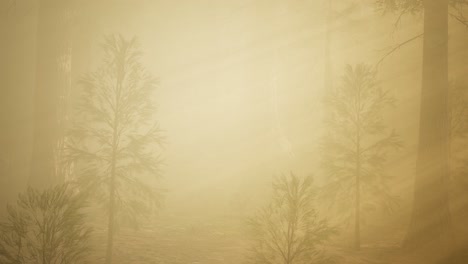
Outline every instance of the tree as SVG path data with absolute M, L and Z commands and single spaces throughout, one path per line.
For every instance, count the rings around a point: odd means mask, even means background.
M 46 188 L 63 181 L 64 176 L 59 166 L 63 147 L 64 125 L 66 119 L 68 95 L 70 88 L 71 52 L 72 12 L 72 0 L 39 0 L 38 23 L 36 86 L 34 92 L 34 126 L 32 155 L 29 185 L 35 188 Z
M 272 200 L 269 205 L 261 209 L 254 217 L 249 220 L 248 224 L 252 233 L 252 243 L 249 261 L 251 263 L 287 264 L 314 263 L 330 263 L 332 257 L 324 251 L 323 245 L 335 232 L 334 228 L 330 227 L 326 220 L 320 219 L 314 205 L 316 191 L 314 187 L 312 177 L 301 178 L 291 173 L 289 176 L 282 176 L 273 183 L 273 193 Z
M 377 83 L 376 71 L 363 63 L 354 67 L 348 65 L 341 84 L 338 88 L 333 90 L 326 99 L 326 104 L 328 115 L 325 121 L 327 129 L 326 135 L 323 140 L 323 157 L 322 166 L 329 180 L 323 188 L 322 193 L 333 205 L 338 207 L 347 220 L 354 214 L 354 247 L 359 251 L 361 242 L 360 235 L 362 217 L 361 213 L 362 209 L 373 209 L 376 205 L 375 200 L 389 210 L 395 206 L 396 198 L 390 194 L 388 184 L 389 176 L 384 174 L 384 165 L 390 150 L 398 148 L 402 145 L 396 132 L 388 132 L 383 120 L 383 112 L 385 108 L 393 104 L 394 100 L 387 91 L 383 90 Z M 346 209 L 353 208 L 354 212 L 349 209 L 346 215 Z
M 449 141 L 449 158 L 450 172 L 452 181 L 451 188 L 452 205 L 451 208 L 460 208 L 460 211 L 465 211 L 468 206 L 468 197 L 466 194 L 466 190 L 468 186 L 468 164 L 466 160 L 465 152 L 467 148 L 468 138 L 468 86 L 464 83 L 460 81 L 454 81 L 450 83 L 449 90 L 448 112 L 450 125 Z
M 0 68 L 0 87 L 1 92 L 0 105 L 0 123 L 2 128 L 0 132 L 0 215 L 5 212 L 7 201 L 14 201 L 19 193 L 25 190 L 25 184 L 30 176 L 29 172 L 31 152 L 32 120 L 33 107 L 32 100 L 32 92 L 35 82 L 36 46 L 31 44 L 36 43 L 37 17 L 35 8 L 36 4 L 31 1 L 6 0 L 0 2 L 0 33 L 3 40 L 0 46 L 1 63 Z
M 332 50 L 333 34 L 338 21 L 344 17 L 348 16 L 356 9 L 357 5 L 355 2 L 351 1 L 344 9 L 339 12 L 336 12 L 333 0 L 327 0 L 326 7 L 327 11 L 325 31 L 326 31 L 325 40 L 325 45 L 324 54 L 325 58 L 324 63 L 324 86 L 326 90 L 331 90 L 333 86 L 333 65 L 331 51 Z
M 30 263 L 52 264 L 57 263 L 77 264 L 85 263 L 90 251 L 89 245 L 90 228 L 85 226 L 85 217 L 82 211 L 86 206 L 84 197 L 66 185 L 62 185 L 41 191 L 29 188 L 26 193 L 20 195 L 16 206 L 8 206 L 8 214 L 5 222 L 0 223 L 0 262 L 7 264 Z
M 447 186 L 449 171 L 448 158 L 448 145 L 449 129 L 447 108 L 448 90 L 448 22 L 449 14 L 458 21 L 464 23 L 461 8 L 468 4 L 466 0 L 376 0 L 377 4 L 385 11 L 399 13 L 399 18 L 405 14 L 424 11 L 423 60 L 421 99 L 418 155 L 414 188 L 413 210 L 410 224 L 405 242 L 406 246 L 414 248 L 436 243 L 438 248 L 447 248 L 451 243 L 452 229 Z M 459 12 L 455 14 L 450 11 L 450 7 Z
M 118 216 L 135 223 L 142 216 L 146 215 L 153 210 L 160 200 L 160 192 L 153 186 L 154 180 L 144 180 L 145 176 L 160 176 L 159 168 L 161 162 L 157 153 L 162 141 L 162 135 L 157 123 L 153 122 L 152 115 L 155 111 L 155 107 L 152 101 L 152 93 L 156 86 L 156 80 L 150 76 L 139 62 L 141 54 L 136 39 L 126 40 L 121 36 L 110 36 L 105 39 L 103 46 L 105 57 L 102 67 L 95 72 L 84 77 L 80 82 L 84 89 L 82 104 L 77 107 L 77 117 L 80 121 L 75 124 L 70 135 L 71 140 L 67 148 L 68 156 L 67 160 L 73 163 L 75 178 L 83 190 L 104 203 L 108 213 L 108 233 L 106 263 L 112 263 L 113 240 Z

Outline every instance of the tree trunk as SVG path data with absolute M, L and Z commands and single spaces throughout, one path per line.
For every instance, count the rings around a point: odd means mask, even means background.
M 109 207 L 108 226 L 107 246 L 106 255 L 106 264 L 112 264 L 113 248 L 114 235 L 115 223 L 115 153 L 114 155 L 111 174 L 110 183 L 109 189 L 110 193 Z
M 449 177 L 448 158 L 448 121 L 447 106 L 448 84 L 448 0 L 437 1 L 427 0 L 424 3 L 425 12 L 424 17 L 424 35 L 422 85 L 421 97 L 419 142 L 414 194 L 413 211 L 410 224 L 405 243 L 406 247 L 419 248 L 434 245 L 442 249 L 449 245 L 451 241 L 451 220 L 449 206 L 447 183 Z
M 0 1 L 0 28 L 2 39 L 0 45 L 0 127 L 0 214 L 6 210 L 6 203 L 15 202 L 18 194 L 24 190 L 29 177 L 32 139 L 32 106 L 33 90 L 35 86 L 36 56 L 37 4 L 33 1 Z
M 360 229 L 360 218 L 361 220 L 360 211 L 360 189 L 361 185 L 360 183 L 361 173 L 361 169 L 360 154 L 359 137 L 358 139 L 357 155 L 356 174 L 356 183 L 355 190 L 356 194 L 355 201 L 355 235 L 354 248 L 359 251 L 361 246 Z
M 333 87 L 332 67 L 331 54 L 332 33 L 333 25 L 333 12 L 332 7 L 333 9 L 332 1 L 334 0 L 328 0 L 327 3 L 327 7 L 328 11 L 326 22 L 326 27 L 325 48 L 324 79 L 325 91 L 330 91 Z
M 40 0 L 39 5 L 37 54 L 36 87 L 34 93 L 34 121 L 33 149 L 29 185 L 36 188 L 45 188 L 60 181 L 56 172 L 57 168 L 56 154 L 57 146 L 61 134 L 60 130 L 63 126 L 59 110 L 60 102 L 64 100 L 63 93 L 70 85 L 70 76 L 69 74 L 71 54 L 69 32 L 70 34 L 70 18 L 71 12 L 68 8 L 70 1 L 46 0 Z
M 361 216 L 360 217 L 361 208 L 360 204 L 361 204 L 361 156 L 361 133 L 360 114 L 361 104 L 360 99 L 361 92 L 359 88 L 357 95 L 356 112 L 357 121 L 356 119 L 356 171 L 355 194 L 355 237 L 354 246 L 355 250 L 359 251 L 361 246 L 360 228 L 360 224 Z
M 109 205 L 108 228 L 107 244 L 106 257 L 106 264 L 111 264 L 113 255 L 113 245 L 115 226 L 115 215 L 116 177 L 116 170 L 118 141 L 118 137 L 117 133 L 118 129 L 117 115 L 118 111 L 118 97 L 116 100 L 116 108 L 115 112 L 114 121 L 112 144 L 112 158 L 110 166 L 111 166 L 110 176 L 109 193 Z
M 110 166 L 111 166 L 110 178 L 109 191 L 110 196 L 109 203 L 108 233 L 107 247 L 106 258 L 106 264 L 111 264 L 113 255 L 113 244 L 115 227 L 116 201 L 116 176 L 117 158 L 119 147 L 119 140 L 120 136 L 119 132 L 120 126 L 119 119 L 122 85 L 125 74 L 124 70 L 125 68 L 125 61 L 120 61 L 118 58 L 119 62 L 116 63 L 121 67 L 117 67 L 117 78 L 116 87 L 115 104 L 113 125 L 112 148 L 112 154 Z

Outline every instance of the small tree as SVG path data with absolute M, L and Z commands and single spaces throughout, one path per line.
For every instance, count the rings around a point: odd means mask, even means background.
M 320 220 L 314 206 L 314 200 L 316 192 L 313 186 L 313 182 L 312 177 L 300 178 L 291 173 L 290 177 L 284 176 L 276 180 L 273 184 L 273 195 L 271 203 L 259 211 L 256 216 L 250 219 L 248 224 L 252 233 L 252 242 L 249 261 L 251 263 L 286 264 L 313 263 L 328 263 L 332 258 L 326 254 L 322 246 L 331 236 L 335 230 L 329 226 L 326 220 Z
M 323 141 L 323 160 L 322 164 L 328 180 L 321 193 L 333 203 L 347 220 L 354 214 L 355 232 L 354 245 L 356 249 L 360 248 L 361 209 L 374 209 L 378 204 L 382 205 L 391 210 L 396 202 L 395 197 L 391 195 L 388 186 L 389 176 L 384 174 L 384 166 L 389 150 L 398 148 L 402 145 L 395 132 L 388 133 L 383 120 L 383 110 L 394 103 L 394 99 L 377 84 L 376 72 L 364 64 L 353 67 L 348 65 L 340 86 L 332 92 L 326 99 L 328 114 L 326 121 L 327 131 Z
M 153 185 L 155 177 L 160 175 L 159 170 L 160 161 L 158 152 L 162 139 L 158 124 L 153 121 L 152 115 L 155 111 L 155 107 L 152 101 L 152 93 L 156 87 L 156 80 L 147 73 L 139 62 L 141 53 L 135 38 L 129 41 L 120 36 L 106 37 L 103 46 L 105 57 L 102 67 L 95 72 L 86 76 L 80 82 L 84 88 L 84 94 L 82 103 L 78 108 L 77 118 L 79 120 L 71 132 L 71 142 L 68 147 L 68 160 L 74 163 L 76 178 L 79 184 L 83 189 L 103 203 L 108 213 L 108 230 L 106 263 L 112 263 L 112 256 L 114 236 L 118 215 L 134 223 L 141 217 L 151 212 L 160 201 L 160 194 Z
M 30 188 L 26 193 L 19 196 L 16 206 L 8 206 L 8 216 L 5 222 L 0 223 L 0 262 L 6 264 L 32 263 L 51 264 L 59 263 L 64 264 L 77 264 L 86 263 L 86 257 L 91 252 L 88 245 L 91 229 L 85 225 L 85 217 L 82 212 L 85 207 L 84 198 L 65 185 L 61 185 L 41 192 Z
M 466 189 L 468 186 L 468 164 L 466 161 L 466 152 L 468 140 L 468 85 L 459 81 L 455 81 L 450 84 L 448 107 L 448 111 L 450 124 L 450 140 L 449 144 L 450 150 L 449 152 L 450 156 L 450 171 L 452 178 L 451 185 L 454 191 L 450 193 L 453 195 L 453 204 L 461 203 L 460 207 L 462 207 L 462 211 L 468 207 L 468 197 L 466 194 Z

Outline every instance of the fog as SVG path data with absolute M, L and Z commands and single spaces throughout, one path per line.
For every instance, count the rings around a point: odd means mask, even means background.
M 468 142 L 468 20 L 464 17 L 467 1 L 452 1 L 446 13 L 446 1 L 333 0 L 230 0 L 168 1 L 160 0 L 0 0 L 0 125 L 0 199 L 1 211 L 0 263 L 160 263 L 467 263 L 468 242 L 468 171 L 466 147 Z M 55 253 L 47 254 L 36 232 L 17 233 L 12 227 L 35 209 L 21 207 L 19 194 L 41 201 L 62 187 L 70 200 L 83 199 L 79 230 L 64 225 Z M 16 253 L 10 241 L 33 239 L 43 253 Z M 16 219 L 6 205 L 25 209 Z M 68 259 L 59 254 L 68 250 L 82 252 Z M 327 235 L 320 233 L 318 219 L 325 219 Z M 26 230 L 37 228 L 27 219 Z M 281 238 L 284 224 L 287 228 L 286 238 Z M 81 237 L 62 238 L 79 232 Z M 47 215 L 47 206 L 37 210 Z M 66 244 L 67 239 L 82 247 Z M 155 83 L 144 82 L 149 75 Z

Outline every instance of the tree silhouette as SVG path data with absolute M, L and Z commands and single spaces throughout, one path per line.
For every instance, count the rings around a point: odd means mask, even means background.
M 448 188 L 447 184 L 449 172 L 448 150 L 449 140 L 449 126 L 447 101 L 448 97 L 448 24 L 449 16 L 466 25 L 467 24 L 462 12 L 463 7 L 468 5 L 468 1 L 464 0 L 377 0 L 376 2 L 383 11 L 398 13 L 397 23 L 403 15 L 418 13 L 424 10 L 423 60 L 419 138 L 418 155 L 414 192 L 413 210 L 410 225 L 405 242 L 405 246 L 419 247 L 431 244 L 441 249 L 447 248 L 452 243 L 452 228 L 448 197 Z
M 312 177 L 301 178 L 291 173 L 290 176 L 282 176 L 273 183 L 273 193 L 272 200 L 269 205 L 261 209 L 254 217 L 249 220 L 248 224 L 252 233 L 252 245 L 250 249 L 250 254 L 249 263 L 289 264 L 310 263 L 329 263 L 333 258 L 323 250 L 323 244 L 334 234 L 335 230 L 328 225 L 327 221 L 320 219 L 314 205 L 316 191 L 314 187 Z
M 325 172 L 328 177 L 328 181 L 322 190 L 323 198 L 331 202 L 348 221 L 354 213 L 355 234 L 354 245 L 356 249 L 360 249 L 360 233 L 362 217 L 361 213 L 362 209 L 373 209 L 379 204 L 390 210 L 395 206 L 396 198 L 391 195 L 388 185 L 389 176 L 384 174 L 384 167 L 388 152 L 401 146 L 399 138 L 395 132 L 388 132 L 383 120 L 383 110 L 394 103 L 394 99 L 378 85 L 375 71 L 367 65 L 361 64 L 354 67 L 348 65 L 340 86 L 332 91 L 326 99 L 326 105 L 328 113 L 326 121 L 327 132 L 323 140 L 323 156 L 322 165 Z
M 67 112 L 67 106 L 71 85 L 71 43 L 73 28 L 72 10 L 74 1 L 39 0 L 38 3 L 37 66 L 36 70 L 37 74 L 36 86 L 34 92 L 34 124 L 33 143 L 31 163 L 31 172 L 28 184 L 35 188 L 46 188 L 65 181 L 65 174 L 60 162 L 62 158 L 63 142 Z
M 154 185 L 160 174 L 159 168 L 161 163 L 158 153 L 162 142 L 162 137 L 158 124 L 154 122 L 152 116 L 155 112 L 155 107 L 152 101 L 152 93 L 156 87 L 156 80 L 147 73 L 139 61 L 141 55 L 136 39 L 126 40 L 121 36 L 110 36 L 105 39 L 103 46 L 105 57 L 102 67 L 98 70 L 82 79 L 80 83 L 84 89 L 82 104 L 77 108 L 78 120 L 71 132 L 71 139 L 67 149 L 69 162 L 73 162 L 75 177 L 82 189 L 102 202 L 107 209 L 108 215 L 108 230 L 106 263 L 112 263 L 113 240 L 118 216 L 135 224 L 140 217 L 147 215 L 159 204 L 161 194 Z
M 468 165 L 466 161 L 465 152 L 467 148 L 468 138 L 468 86 L 464 83 L 460 81 L 455 81 L 450 84 L 448 108 L 450 127 L 450 141 L 449 145 L 450 149 L 449 153 L 450 155 L 450 172 L 452 180 L 452 191 L 453 203 L 464 211 L 468 208 L 468 197 L 466 194 L 466 190 L 468 186 L 468 177 L 465 176 L 468 174 Z
M 85 199 L 67 185 L 61 185 L 41 191 L 29 188 L 26 193 L 20 195 L 16 206 L 8 206 L 8 215 L 5 222 L 0 223 L 0 262 L 6 264 L 29 263 L 41 263 L 45 264 L 62 263 L 76 264 L 81 263 L 86 263 L 86 257 L 91 253 L 88 245 L 91 229 L 85 226 L 85 217 L 82 211 L 85 207 Z

